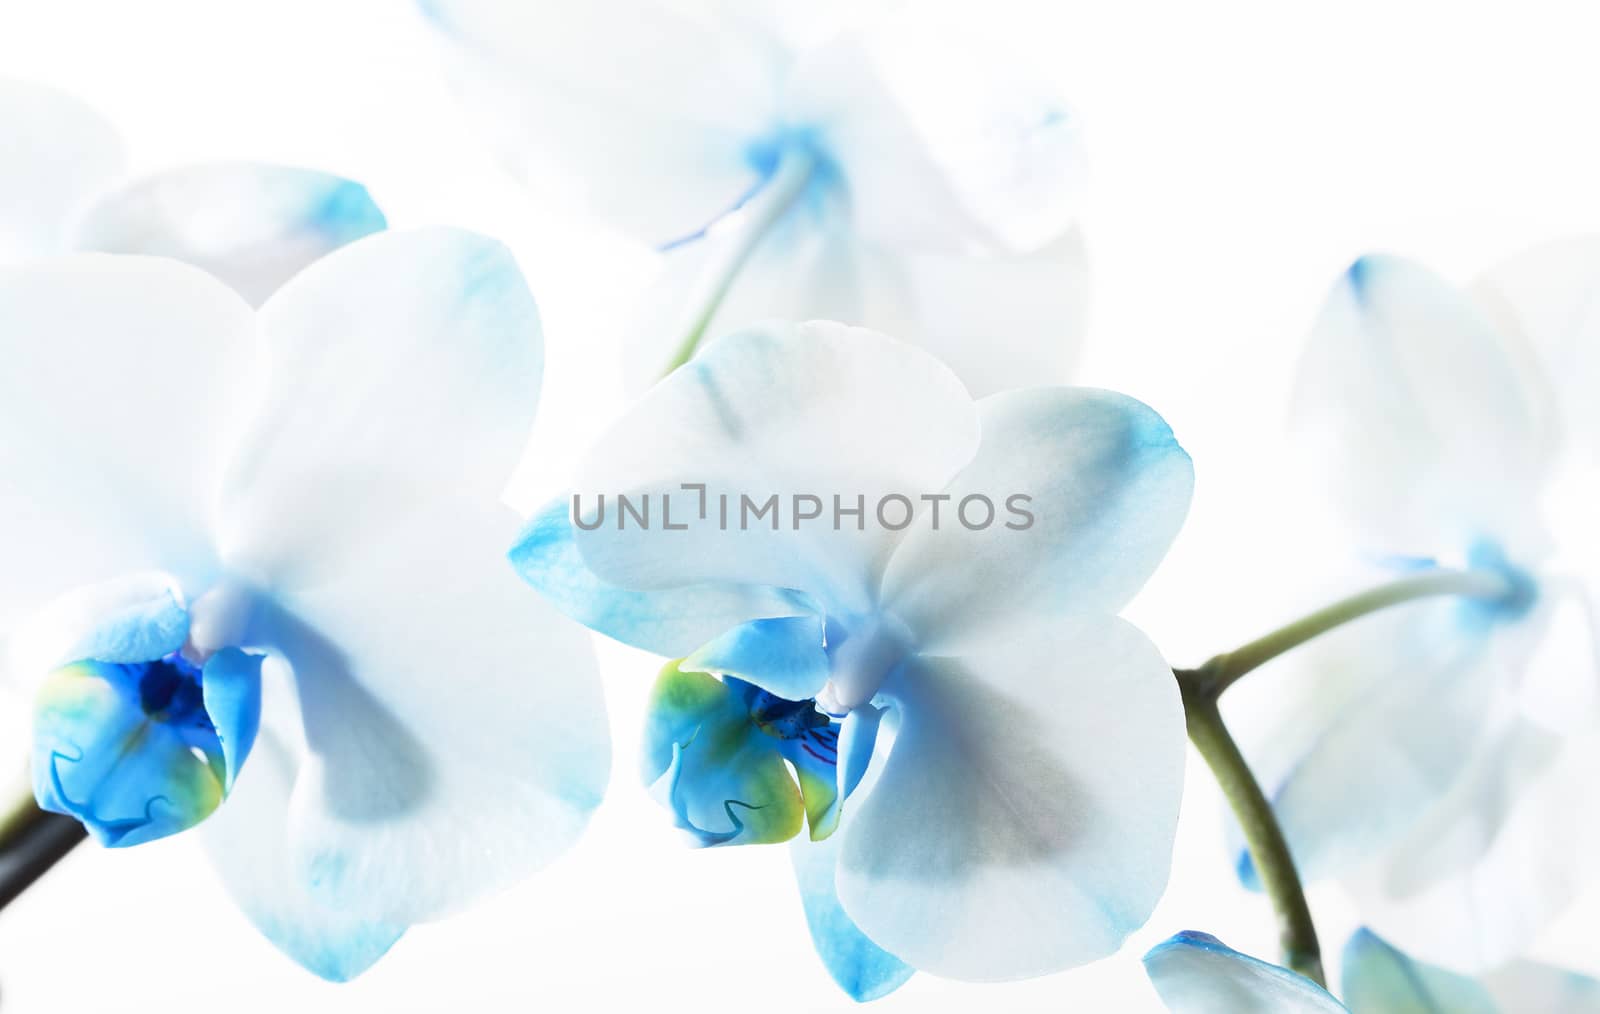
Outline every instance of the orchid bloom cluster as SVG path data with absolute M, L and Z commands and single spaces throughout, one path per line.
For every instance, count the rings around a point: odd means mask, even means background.
M 786 844 L 815 952 L 854 1000 L 884 998 L 918 972 L 969 982 L 1039 977 L 1114 955 L 1150 919 L 1170 877 L 1189 733 L 1228 794 L 1250 848 L 1236 868 L 1279 906 L 1290 970 L 1185 931 L 1145 954 L 1149 981 L 1175 1014 L 1600 1011 L 1600 982 L 1523 957 L 1581 887 L 1600 836 L 1600 626 L 1588 585 L 1598 573 L 1591 487 L 1600 448 L 1600 244 L 1570 241 L 1511 260 L 1464 292 L 1400 257 L 1363 257 L 1336 284 L 1312 327 L 1295 396 L 1297 444 L 1381 585 L 1252 644 L 1246 669 L 1176 669 L 1121 613 L 1164 559 L 1190 510 L 1194 465 L 1160 414 L 1130 396 L 1065 384 L 1083 305 L 1081 243 L 1073 225 L 1084 162 L 1078 120 L 1050 90 L 913 5 L 672 0 L 419 0 L 495 146 L 540 195 L 572 194 L 664 256 L 627 360 L 654 384 L 597 439 L 565 494 L 522 518 L 503 499 L 538 407 L 544 341 L 533 297 L 506 246 L 458 228 L 393 229 L 361 184 L 312 170 L 218 162 L 129 179 L 115 130 L 78 102 L 42 87 L 0 82 L 0 346 L 0 678 L 31 700 L 31 788 L 39 809 L 73 817 L 100 845 L 122 848 L 193 832 L 247 918 L 293 960 L 330 981 L 360 975 L 413 924 L 442 917 L 546 864 L 576 841 L 605 790 L 612 755 L 589 630 L 661 656 L 642 733 L 642 783 L 693 847 Z M 1364 923 L 1343 949 L 1338 998 L 1325 985 L 1301 875 L 1345 883 Z M 1219 699 L 1240 675 L 1310 640 L 1291 676 L 1253 681 L 1271 708 L 1232 740 Z
M 1081 126 L 1063 99 L 1023 70 L 1001 46 L 984 46 L 967 21 L 881 0 L 792 4 L 763 0 L 592 0 L 579 4 L 532 4 L 509 0 L 418 0 L 445 43 L 464 99 L 508 164 L 540 195 L 585 204 L 627 233 L 667 254 L 659 281 L 639 307 L 628 364 L 645 383 L 687 358 L 697 344 L 763 319 L 831 319 L 895 334 L 933 351 L 979 396 L 1007 388 L 1065 381 L 1075 358 L 1086 302 L 1082 240 L 1072 227 L 1085 174 Z
M 1551 497 L 1568 475 L 1592 464 L 1597 447 L 1589 379 L 1600 340 L 1600 260 L 1593 245 L 1576 241 L 1534 251 L 1491 271 L 1464 293 L 1413 262 L 1379 255 L 1358 260 L 1333 289 L 1308 341 L 1297 397 L 1297 434 L 1367 558 L 1404 579 L 1458 581 L 1466 595 L 1418 600 L 1352 625 L 1301 654 L 1300 670 L 1267 687 L 1274 706 L 1247 748 L 1304 875 L 1345 880 L 1369 923 L 1414 954 L 1468 973 L 1494 968 L 1517 956 L 1584 886 L 1600 834 L 1593 777 L 1600 750 L 1595 684 L 1600 670 L 1589 581 L 1600 574 L 1590 541 L 1593 495 Z
M 82 255 L 0 270 L 0 336 L 9 368 L 0 377 L 3 574 L 0 585 L 5 675 L 35 689 L 34 784 L 40 806 L 77 817 L 103 845 L 130 846 L 194 827 L 239 906 L 274 943 L 319 976 L 344 980 L 368 967 L 413 923 L 438 917 L 546 862 L 576 837 L 606 783 L 610 745 L 585 638 L 527 597 L 499 557 L 518 520 L 499 500 L 533 417 L 542 363 L 536 309 L 507 251 L 464 231 L 433 229 L 371 236 L 315 262 L 256 310 L 199 269 L 158 258 Z
M 692 839 L 706 845 L 786 841 L 809 829 L 793 854 L 816 946 L 840 985 L 861 999 L 898 987 L 914 967 L 952 978 L 987 980 L 1039 975 L 1110 955 L 1146 918 L 1165 886 L 1183 773 L 1182 710 L 1169 668 L 1142 634 L 1115 615 L 1155 568 L 1186 515 L 1193 478 L 1189 459 L 1156 413 L 1121 394 L 1078 388 L 1025 388 L 974 401 L 952 373 L 921 350 L 872 332 L 814 322 L 757 327 L 721 340 L 654 388 L 596 444 L 579 473 L 578 490 L 669 502 L 685 529 L 665 532 L 573 513 L 566 496 L 539 513 L 512 554 L 521 575 L 570 615 L 614 638 L 675 659 L 656 684 L 644 755 L 645 776 Z M 889 495 L 947 494 L 951 508 L 886 526 L 870 511 L 817 525 L 722 522 L 695 490 L 875 503 Z M 1037 514 L 1031 526 L 963 524 L 954 506 L 969 497 L 1030 493 Z

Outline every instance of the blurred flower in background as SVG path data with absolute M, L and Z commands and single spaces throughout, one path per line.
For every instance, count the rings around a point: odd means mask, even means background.
M 1086 297 L 1081 237 L 1072 227 L 1085 172 L 1080 123 L 1060 98 L 1018 69 L 1014 55 L 986 45 L 966 18 L 937 17 L 929 5 L 626 0 L 557 5 L 495 0 L 419 0 L 449 50 L 465 102 L 515 172 L 546 198 L 578 202 L 666 254 L 660 282 L 642 303 L 626 362 L 640 388 L 683 359 L 698 341 L 762 319 L 830 319 L 911 336 L 952 367 L 975 394 L 1067 379 L 1082 329 Z
M 122 144 L 115 129 L 90 108 L 64 93 L 36 84 L 0 79 L 0 133 L 7 138 L 6 159 L 0 163 L 0 264 L 77 250 L 167 256 L 200 266 L 230 285 L 256 306 L 309 262 L 351 241 L 386 227 L 384 216 L 360 184 L 314 170 L 244 162 L 210 163 L 183 167 L 125 180 Z
M 500 245 L 465 232 L 436 229 L 369 236 L 315 262 L 255 310 L 203 271 L 165 259 L 79 254 L 0 269 L 0 336 L 8 368 L 0 376 L 0 638 L 4 675 L 36 693 L 34 779 L 39 805 L 78 817 L 104 845 L 131 845 L 195 826 L 235 901 L 277 946 L 321 977 L 346 980 L 379 958 L 410 924 L 444 915 L 546 863 L 575 839 L 604 790 L 610 746 L 587 636 L 525 592 L 501 557 L 521 521 L 499 499 L 533 420 L 543 362 L 537 312 L 514 261 Z
M 642 773 L 697 845 L 796 840 L 792 854 L 815 944 L 837 982 L 858 1000 L 884 995 L 918 969 L 957 979 L 1000 980 L 1045 974 L 1108 956 L 1148 917 L 1168 877 L 1184 765 L 1183 711 L 1170 669 L 1144 635 L 1115 615 L 1154 571 L 1188 512 L 1192 465 L 1163 420 L 1142 403 L 1108 391 L 1039 387 L 973 400 L 954 375 L 924 351 L 862 329 L 821 322 L 764 325 L 724 338 L 656 386 L 599 441 L 580 470 L 578 490 L 654 500 L 658 528 L 592 522 L 565 497 L 536 516 L 511 555 L 520 573 L 560 608 L 601 633 L 672 658 L 653 691 Z M 721 523 L 719 497 L 813 495 L 823 511 L 864 510 L 807 521 Z M 980 525 L 974 503 L 1026 493 L 1030 521 Z
M 1600 982 L 1559 968 L 1528 962 L 1516 962 L 1502 970 L 1476 980 L 1416 961 L 1364 928 L 1353 935 L 1342 952 L 1341 1003 L 1315 983 L 1288 970 L 1235 951 L 1205 933 L 1183 932 L 1152 949 L 1144 958 L 1148 975 L 1172 1014 L 1352 1014 L 1583 1014 L 1600 1010 Z
M 1594 461 L 1591 405 L 1600 332 L 1600 260 L 1591 244 L 1585 261 L 1568 245 L 1514 261 L 1462 292 L 1411 261 L 1379 255 L 1358 260 L 1327 298 L 1305 352 L 1296 398 L 1298 446 L 1375 569 L 1391 574 L 1457 568 L 1498 589 L 1495 594 L 1421 600 L 1360 621 L 1304 649 L 1278 678 L 1256 677 L 1239 691 L 1267 708 L 1240 729 L 1247 754 L 1269 791 L 1297 861 L 1308 878 L 1339 877 L 1354 891 L 1364 919 L 1411 954 L 1468 973 L 1493 968 L 1522 952 L 1588 881 L 1600 835 L 1593 774 L 1600 762 L 1600 710 L 1596 706 L 1597 653 L 1592 598 L 1595 487 L 1568 482 L 1572 464 Z

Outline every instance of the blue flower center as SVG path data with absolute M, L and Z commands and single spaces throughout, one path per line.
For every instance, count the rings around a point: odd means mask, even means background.
M 1512 563 L 1498 543 L 1485 539 L 1474 544 L 1466 557 L 1470 569 L 1496 573 L 1506 581 L 1507 591 L 1504 595 L 1494 598 L 1463 599 L 1460 605 L 1463 622 L 1473 625 L 1514 622 L 1523 618 L 1532 610 L 1538 599 L 1539 591 L 1537 580 L 1528 572 Z
M 159 660 L 128 668 L 135 670 L 142 667 L 145 671 L 138 678 L 139 703 L 145 714 L 159 721 L 175 724 L 212 725 L 204 709 L 201 670 L 178 653 L 173 653 Z
M 724 677 L 724 682 L 739 695 L 758 729 L 766 735 L 783 740 L 793 740 L 816 736 L 819 730 L 829 730 L 830 719 L 818 710 L 815 700 L 792 701 L 772 694 L 752 684 L 733 677 Z

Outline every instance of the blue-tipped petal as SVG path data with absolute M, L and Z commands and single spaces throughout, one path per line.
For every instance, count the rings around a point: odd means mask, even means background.
M 383 956 L 406 929 L 406 923 L 369 917 L 345 908 L 323 904 L 292 858 L 288 826 L 290 799 L 300 768 L 294 751 L 285 745 L 278 726 L 270 723 L 261 733 L 250 764 L 225 803 L 196 833 L 218 871 L 226 890 L 260 932 L 276 947 L 315 975 L 335 983 L 351 980 Z M 282 717 L 290 723 L 298 721 L 291 713 Z
M 343 245 L 387 227 L 384 216 L 361 184 L 313 170 L 252 163 L 213 163 L 166 171 L 131 183 L 101 198 L 79 224 L 76 246 L 80 249 L 113 253 L 158 255 L 192 263 L 224 281 L 257 306 L 307 265 Z
M 1235 951 L 1208 934 L 1185 930 L 1151 949 L 1143 958 L 1148 975 L 1165 1005 L 1174 1014 L 1337 1014 L 1348 1010 L 1318 984 L 1289 970 Z
M 255 741 L 260 726 L 262 699 L 261 672 L 262 656 L 227 647 L 215 654 L 202 669 L 202 686 L 204 705 L 218 737 L 226 773 L 224 789 L 230 790 Z
M 829 677 L 830 665 L 824 642 L 824 620 L 818 616 L 794 616 L 755 620 L 730 630 L 690 654 L 679 666 L 685 670 L 730 675 L 755 685 L 776 696 L 796 701 L 814 698 L 821 692 Z
M 543 508 L 522 531 L 509 555 L 514 569 L 559 610 L 589 628 L 620 641 L 666 657 L 682 657 L 731 628 L 760 617 L 787 616 L 807 610 L 802 595 L 769 586 L 726 583 L 707 583 L 655 592 L 629 590 L 610 585 L 596 577 L 584 562 L 574 540 L 570 496 L 561 496 Z
M 861 932 L 840 905 L 834 883 L 839 845 L 835 837 L 824 841 L 796 841 L 789 848 L 809 930 L 817 953 L 833 980 L 855 1001 L 866 1002 L 882 998 L 900 987 L 914 974 L 915 969 L 880 948 Z
M 1498 1014 L 1500 1009 L 1483 985 L 1469 978 L 1412 960 L 1366 928 L 1353 935 L 1344 948 L 1341 990 L 1350 1008 L 1357 1012 L 1417 1011 L 1423 1014 Z
M 925 509 L 885 567 L 882 598 L 915 633 L 926 652 L 960 654 L 984 638 L 1015 639 L 1014 630 L 1030 624 L 1051 623 L 1073 612 L 1118 610 L 1140 589 L 1164 556 L 1188 513 L 1194 478 L 1192 462 L 1165 421 L 1144 403 L 1117 393 L 1085 388 L 1032 388 L 993 395 L 978 402 L 983 437 L 975 458 L 942 492 L 950 496 L 941 514 Z
M 1532 357 L 1516 336 L 1497 326 L 1464 292 L 1411 260 L 1379 255 L 1358 259 L 1329 293 L 1307 341 L 1298 372 L 1293 425 L 1301 448 L 1327 498 L 1372 551 L 1411 554 L 1454 552 L 1486 533 L 1514 544 L 1536 535 L 1540 486 L 1547 476 L 1552 447 L 1551 400 L 1532 369 Z
M 225 795 L 220 748 L 199 699 L 198 671 L 175 657 L 154 662 L 123 665 L 86 661 L 59 668 L 41 684 L 35 707 L 33 758 L 33 789 L 40 808 L 76 817 L 103 846 L 125 847 L 161 838 L 194 826 L 214 811 Z

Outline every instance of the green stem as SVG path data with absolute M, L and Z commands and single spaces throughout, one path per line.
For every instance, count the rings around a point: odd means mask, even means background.
M 1266 797 L 1221 718 L 1216 698 L 1183 673 L 1177 674 L 1183 695 L 1189 737 L 1211 770 L 1239 822 L 1256 869 L 1277 916 L 1281 949 L 1286 967 L 1326 987 L 1318 939 L 1304 890 L 1281 828 Z
M 1514 594 L 1515 590 L 1507 577 L 1497 572 L 1484 570 L 1433 570 L 1372 588 L 1331 604 L 1232 651 L 1215 656 L 1192 672 L 1207 685 L 1214 697 L 1243 676 L 1269 661 L 1329 631 L 1380 610 L 1424 598 L 1448 596 L 1482 599 L 1498 599 Z
M 740 221 L 729 225 L 739 230 L 730 249 L 707 273 L 708 287 L 702 305 L 663 373 L 669 374 L 692 358 L 738 275 L 762 239 L 804 191 L 816 168 L 816 157 L 801 147 L 786 152 L 770 179 L 739 211 Z
M 1325 987 L 1318 939 L 1302 884 L 1285 836 L 1268 799 L 1222 720 L 1218 703 L 1221 694 L 1238 679 L 1271 660 L 1331 630 L 1387 608 L 1425 598 L 1448 596 L 1493 600 L 1517 594 L 1509 578 L 1490 570 L 1434 570 L 1381 585 L 1331 604 L 1239 648 L 1213 657 L 1196 670 L 1173 670 L 1184 702 L 1188 735 L 1211 770 L 1240 825 L 1254 865 L 1277 916 L 1285 965 Z

